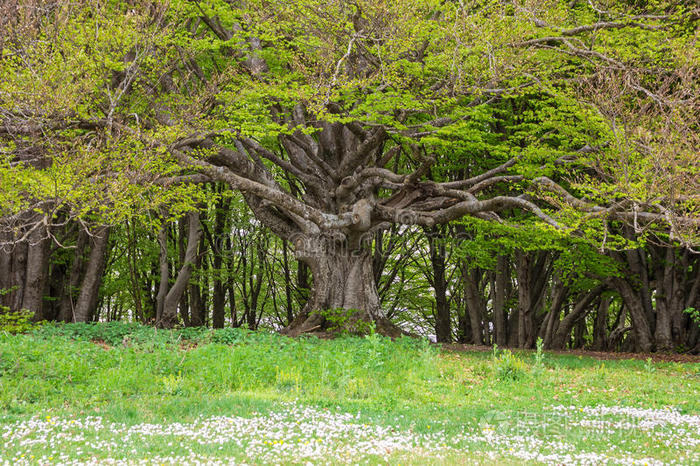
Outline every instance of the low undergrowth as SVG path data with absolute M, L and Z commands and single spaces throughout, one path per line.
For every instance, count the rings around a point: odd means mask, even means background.
M 404 338 L 393 341 L 377 335 L 320 340 L 312 337 L 295 339 L 237 329 L 187 329 L 168 331 L 122 323 L 46 325 L 24 335 L 0 334 L 0 430 L 0 462 L 113 461 L 177 462 L 226 460 L 252 462 L 247 451 L 258 451 L 262 462 L 306 462 L 385 461 L 462 463 L 468 461 L 581 463 L 588 454 L 592 463 L 606 462 L 604 454 L 621 460 L 693 462 L 700 459 L 700 370 L 697 365 L 643 361 L 602 361 L 576 356 L 498 351 L 491 353 L 447 353 L 421 340 Z M 214 445 L 206 436 L 228 424 L 237 441 L 210 435 L 224 443 Z M 131 432 L 129 442 L 113 432 Z M 479 454 L 485 451 L 495 452 L 491 458 Z M 342 452 L 341 456 L 328 455 L 327 451 Z M 325 432 L 313 426 L 329 425 Z

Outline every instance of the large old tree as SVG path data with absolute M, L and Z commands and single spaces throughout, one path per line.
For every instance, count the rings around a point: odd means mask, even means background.
M 4 142 L 3 183 L 7 185 L 5 239 L 22 232 L 46 231 L 70 215 L 114 219 L 115 213 L 173 204 L 172 187 L 210 181 L 223 181 L 240 192 L 259 221 L 294 246 L 297 258 L 309 265 L 314 279 L 310 300 L 286 331 L 292 335 L 329 328 L 328 310 L 351 310 L 346 326 L 358 328 L 357 321 L 374 322 L 382 333 L 398 334 L 380 308 L 369 249 L 376 233 L 394 223 L 431 228 L 469 215 L 493 221 L 536 221 L 550 228 L 586 234 L 584 225 L 600 226 L 600 219 L 626 222 L 638 229 L 662 225 L 673 241 L 690 241 L 697 218 L 697 86 L 697 14 L 692 3 L 658 2 L 642 7 L 617 2 L 457 1 L 181 1 L 137 2 L 98 7 L 81 2 L 20 2 L 9 6 L 8 38 L 3 45 L 0 136 Z M 73 176 L 68 187 L 28 192 L 17 176 L 36 178 L 59 159 Z M 536 131 L 509 133 L 509 127 L 535 111 L 541 124 Z M 654 176 L 675 181 L 677 188 L 649 179 Z

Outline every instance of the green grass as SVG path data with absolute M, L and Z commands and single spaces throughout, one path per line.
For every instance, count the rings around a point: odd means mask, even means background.
M 584 357 L 545 354 L 542 361 L 533 353 L 450 353 L 415 339 L 390 340 L 377 336 L 326 341 L 313 338 L 291 339 L 276 335 L 229 329 L 220 332 L 201 329 L 161 331 L 129 324 L 45 326 L 27 335 L 0 334 L 0 430 L 6 440 L 0 434 L 0 461 L 35 463 L 119 459 L 147 462 L 235 460 L 249 462 L 333 462 L 482 463 L 567 462 L 564 453 L 609 455 L 614 462 L 675 460 L 689 464 L 700 460 L 700 370 L 697 365 L 628 360 L 603 362 Z M 227 417 L 215 431 L 231 426 L 230 440 L 212 444 L 209 420 Z M 360 451 L 365 423 L 372 441 L 387 435 L 387 445 Z M 154 435 L 142 433 L 144 424 L 186 429 L 187 435 L 168 431 Z M 303 456 L 302 445 L 316 445 L 323 456 Z M 83 425 L 93 415 L 101 418 L 97 425 Z M 528 457 L 526 451 L 552 456 Z M 288 444 L 265 443 L 287 439 Z

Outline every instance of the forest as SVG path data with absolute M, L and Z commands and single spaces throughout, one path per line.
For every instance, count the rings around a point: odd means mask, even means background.
M 10 0 L 2 3 L 0 48 L 0 311 L 5 319 L 68 322 L 132 321 L 164 328 L 196 327 L 266 329 L 292 336 L 342 333 L 422 336 L 436 341 L 533 349 L 540 338 L 546 349 L 700 353 L 700 214 L 698 8 L 694 1 L 442 1 L 432 0 L 380 1 L 87 1 Z

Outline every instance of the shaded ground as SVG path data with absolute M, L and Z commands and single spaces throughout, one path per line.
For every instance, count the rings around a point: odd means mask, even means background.
M 583 350 L 546 350 L 547 353 L 553 354 L 573 356 L 582 356 L 594 358 L 600 360 L 624 360 L 628 359 L 645 360 L 651 358 L 652 361 L 657 362 L 700 363 L 700 355 L 668 353 L 641 353 L 619 352 L 607 352 Z M 465 352 L 493 352 L 492 346 L 451 343 L 452 344 L 439 344 L 442 348 L 450 351 Z M 534 350 L 512 349 L 521 352 L 534 352 Z

